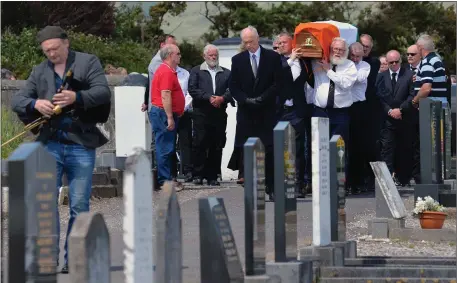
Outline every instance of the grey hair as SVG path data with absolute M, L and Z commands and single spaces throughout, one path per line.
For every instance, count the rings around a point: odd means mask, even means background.
M 353 43 L 349 46 L 349 50 L 353 52 L 354 53 L 361 52 L 361 53 L 365 52 L 363 50 L 363 45 L 359 42 L 355 42 Z
M 290 38 L 291 39 L 293 39 L 293 36 L 288 32 L 285 31 L 281 32 L 278 36 L 278 38 L 284 36 L 286 36 Z
M 372 37 L 368 34 L 363 34 L 361 35 L 360 35 L 359 39 L 360 37 L 360 39 L 364 37 L 368 38 L 370 41 L 370 47 L 373 47 L 373 41 Z
M 417 45 L 421 45 L 426 51 L 430 51 L 431 52 L 435 51 L 435 45 L 432 37 L 427 34 L 424 34 L 420 35 L 417 41 Z
M 250 25 L 249 26 L 242 30 L 240 34 L 241 37 L 243 33 L 247 30 L 251 31 L 258 39 L 259 37 L 259 36 L 256 28 Z
M 218 47 L 212 44 L 209 44 L 205 46 L 203 52 L 204 55 L 206 55 L 209 50 L 212 49 L 216 49 L 216 50 L 219 54 L 219 49 L 217 48 Z
M 390 54 L 396 53 L 397 55 L 398 53 L 399 59 L 399 64 L 403 63 L 402 62 L 402 60 L 400 52 L 396 50 L 391 50 L 387 52 L 386 56 L 386 60 L 387 60 L 387 56 Z
M 166 44 L 160 49 L 159 54 L 162 61 L 166 60 L 173 52 L 173 46 L 175 45 L 170 44 Z
M 330 44 L 331 48 L 332 48 L 335 42 L 340 41 L 338 42 L 343 42 L 345 47 L 345 53 L 344 58 L 347 58 L 348 56 L 349 51 L 346 40 L 344 38 L 340 37 L 336 37 L 334 38 L 333 39 L 331 45 Z

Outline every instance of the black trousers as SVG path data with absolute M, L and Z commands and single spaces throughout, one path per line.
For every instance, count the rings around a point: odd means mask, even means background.
M 199 109 L 194 109 L 193 114 L 194 137 L 193 142 L 193 159 L 194 165 L 193 172 L 193 176 L 208 179 L 206 181 L 217 180 L 217 176 L 221 171 L 221 165 L 223 148 L 225 147 L 226 139 L 227 113 L 223 112 L 209 114 Z
M 295 136 L 296 154 L 295 158 L 296 172 L 296 181 L 298 186 L 304 185 L 305 181 L 305 127 L 306 127 L 305 123 L 305 119 L 297 116 L 291 107 L 285 107 L 281 112 L 279 121 L 286 121 L 290 122 L 293 127 L 295 131 Z
M 401 183 L 407 183 L 411 177 L 413 152 L 413 140 L 412 136 L 413 132 L 410 127 L 411 123 L 409 122 L 407 117 L 403 116 L 401 120 L 396 120 L 390 117 L 386 119 L 384 127 L 381 133 L 381 141 L 382 145 L 381 152 L 382 159 L 386 164 L 390 172 L 391 173 L 395 172 L 398 179 Z
M 367 146 L 366 142 L 367 134 L 369 130 L 367 122 L 367 114 L 366 116 L 367 109 L 365 101 L 360 101 L 352 104 L 352 105 L 349 109 L 350 122 L 349 127 L 349 132 L 350 140 L 347 144 L 348 156 L 349 161 L 347 187 L 360 188 L 364 187 L 366 167 L 368 164 L 366 156 L 367 156 Z
M 421 184 L 420 159 L 420 134 L 419 127 L 420 129 L 419 122 L 419 113 L 420 112 L 413 108 L 412 112 L 411 127 L 412 131 L 413 145 L 412 172 L 411 174 L 417 184 Z
M 180 162 L 178 162 L 177 156 L 175 151 L 174 157 L 174 161 L 172 167 L 173 177 L 176 177 L 178 172 L 182 175 L 191 174 L 193 169 L 192 160 L 192 139 L 193 141 L 192 133 L 193 129 L 192 120 L 192 113 L 186 111 L 179 119 L 177 132 L 178 138 L 177 142 L 178 150 L 180 158 Z
M 367 156 L 366 154 L 366 163 L 364 175 L 368 185 L 368 189 L 374 189 L 374 174 L 369 163 L 377 161 L 382 160 L 381 155 L 381 149 L 382 145 L 381 138 L 380 134 L 384 124 L 383 115 L 383 110 L 380 101 L 376 99 L 368 101 L 366 101 L 367 109 L 366 116 L 365 120 L 367 124 L 367 131 L 365 139 Z

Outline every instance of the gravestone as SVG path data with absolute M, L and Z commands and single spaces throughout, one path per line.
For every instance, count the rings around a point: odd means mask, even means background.
M 343 138 L 339 135 L 333 135 L 330 141 L 330 182 L 331 224 L 331 242 L 338 241 L 342 242 L 346 241 L 346 224 L 345 201 L 345 181 L 346 177 L 345 170 L 345 144 Z
M 372 238 L 389 238 L 389 231 L 395 228 L 405 228 L 405 217 L 408 215 L 404 203 L 399 194 L 390 172 L 385 162 L 370 162 L 376 181 L 375 191 L 376 205 L 376 218 L 371 221 Z
M 296 197 L 297 193 L 296 189 L 295 144 L 295 132 L 291 124 L 288 122 L 279 121 L 274 129 L 274 157 L 275 207 L 275 221 L 275 262 L 286 262 L 292 260 L 297 260 L 297 210 Z
M 442 168 L 443 176 L 443 180 L 450 179 L 451 171 L 451 159 L 452 155 L 451 148 L 452 121 L 451 114 L 451 110 L 448 102 L 446 98 L 442 104 L 443 109 L 442 118 L 443 116 L 442 125 L 442 133 L 443 137 L 442 141 L 443 161 L 443 170 Z
M 259 138 L 249 138 L 244 145 L 244 172 L 245 181 L 244 185 L 245 199 L 245 272 L 247 276 L 256 275 L 261 275 L 265 274 L 265 260 L 266 255 L 265 240 L 265 152 L 263 144 Z
M 8 266 L 8 282 L 13 283 L 24 282 L 57 283 L 56 271 L 58 255 L 57 214 L 56 162 L 53 156 L 47 152 L 40 142 L 22 143 L 10 156 L 8 160 L 8 168 L 10 173 L 8 177 L 9 191 L 8 235 L 9 239 Z
M 331 211 L 330 194 L 330 179 L 329 132 L 329 119 L 313 117 L 311 120 L 312 136 L 312 185 L 313 191 L 312 195 L 313 217 L 313 246 L 326 246 L 330 244 L 331 238 L 331 215 L 329 212 Z
M 140 148 L 134 148 L 133 152 L 126 160 L 123 182 L 124 215 L 123 220 L 123 228 L 124 232 L 123 236 L 125 248 L 124 249 L 124 272 L 126 283 L 139 283 L 151 281 L 153 277 L 153 243 L 152 239 L 153 231 L 152 180 L 150 162 L 144 150 Z
M 154 254 L 155 266 L 155 278 L 154 282 L 181 283 L 182 281 L 182 228 L 180 211 L 180 207 L 176 191 L 172 182 L 166 182 L 162 191 L 161 194 L 157 212 L 157 218 L 155 223 L 156 239 Z
M 199 199 L 200 244 L 201 250 L 200 260 L 201 272 L 201 282 L 204 283 L 244 283 L 244 275 L 235 241 L 227 214 L 225 208 L 223 198 L 210 197 L 205 199 Z
M 71 254 L 71 260 L 69 261 L 70 279 L 71 283 L 111 283 L 111 278 L 110 269 L 111 265 L 110 261 L 110 236 L 103 217 L 100 213 L 88 212 L 83 212 L 78 215 L 75 221 L 69 237 L 69 254 Z

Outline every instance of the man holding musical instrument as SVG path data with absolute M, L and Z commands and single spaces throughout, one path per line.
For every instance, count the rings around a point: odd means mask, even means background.
M 13 96 L 12 108 L 26 125 L 42 116 L 48 118 L 35 133 L 39 132 L 37 140 L 43 143 L 46 149 L 55 157 L 57 166 L 57 182 L 56 190 L 62 186 L 62 177 L 65 172 L 69 185 L 69 193 L 70 215 L 67 233 L 67 240 L 75 218 L 79 213 L 89 211 L 89 203 L 92 187 L 92 176 L 95 164 L 95 149 L 108 141 L 96 126 L 97 123 L 103 123 L 107 121 L 110 110 L 111 93 L 99 59 L 91 54 L 76 52 L 69 48 L 69 42 L 66 32 L 58 26 L 48 26 L 37 33 L 37 40 L 47 58 L 44 62 L 34 67 L 24 87 Z M 65 244 L 65 259 L 61 273 L 68 273 L 68 252 L 66 239 Z M 58 225 L 58 235 L 60 235 L 60 225 Z

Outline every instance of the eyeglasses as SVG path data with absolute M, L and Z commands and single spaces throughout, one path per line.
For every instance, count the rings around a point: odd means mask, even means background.
M 389 62 L 387 63 L 391 65 L 395 64 L 399 64 L 399 62 L 401 61 L 398 60 Z
M 407 56 L 415 56 L 418 54 L 416 53 L 407 53 Z
M 335 52 L 344 52 L 347 50 L 345 49 L 337 48 L 333 48 L 331 49 Z

